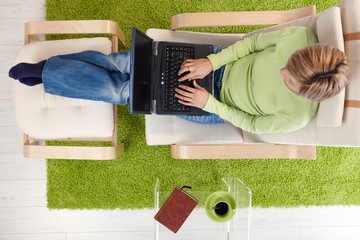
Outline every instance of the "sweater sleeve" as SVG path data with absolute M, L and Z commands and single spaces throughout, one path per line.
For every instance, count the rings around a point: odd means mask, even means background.
M 267 48 L 274 46 L 278 43 L 280 38 L 285 37 L 297 37 L 293 33 L 300 31 L 304 31 L 305 27 L 297 26 L 295 27 L 290 27 L 275 31 L 263 33 L 255 34 L 249 37 L 243 39 L 228 47 L 224 49 L 220 52 L 216 54 L 212 54 L 208 56 L 208 58 L 212 64 L 215 71 L 222 66 L 237 60 L 250 54 L 256 52 L 258 52 Z
M 216 99 L 211 95 L 209 95 L 209 98 L 203 110 L 214 113 L 218 115 L 222 118 L 230 122 L 235 126 L 240 128 L 245 131 L 253 133 L 268 133 L 287 132 L 291 132 L 299 129 L 303 127 L 302 124 L 292 122 L 291 120 L 283 116 L 278 114 L 264 115 L 252 115 L 245 112 L 236 108 L 222 103 Z

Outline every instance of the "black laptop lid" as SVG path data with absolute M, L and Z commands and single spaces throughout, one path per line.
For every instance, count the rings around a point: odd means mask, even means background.
M 152 44 L 153 40 L 137 29 L 133 27 L 132 32 L 131 57 L 130 91 L 130 110 L 132 113 L 149 114 L 151 113 L 151 94 L 152 84 L 151 79 L 152 73 L 151 69 L 152 63 Z

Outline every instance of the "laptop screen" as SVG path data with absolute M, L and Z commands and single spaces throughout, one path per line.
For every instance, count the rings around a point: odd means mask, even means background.
M 152 43 L 152 39 L 147 36 L 134 27 L 132 30 L 131 61 L 130 88 L 130 110 L 132 113 L 149 114 L 151 110 L 151 77 Z

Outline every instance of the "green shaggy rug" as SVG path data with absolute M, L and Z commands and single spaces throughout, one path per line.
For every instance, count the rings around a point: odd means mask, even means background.
M 145 142 L 144 116 L 129 114 L 129 107 L 119 106 L 119 142 L 125 142 L 125 154 L 115 161 L 74 161 L 48 160 L 48 208 L 89 209 L 124 209 L 153 208 L 153 195 L 156 178 L 160 179 L 161 189 L 170 190 L 175 186 L 190 185 L 197 190 L 216 190 L 220 185 L 222 176 L 232 176 L 240 178 L 253 192 L 253 206 L 266 207 L 278 206 L 285 207 L 320 205 L 360 205 L 360 149 L 346 148 L 317 147 L 317 161 L 292 160 L 171 160 L 169 146 L 147 146 Z M 107 19 L 117 21 L 125 33 L 128 41 L 126 48 L 130 47 L 131 26 L 135 26 L 144 31 L 148 28 L 170 28 L 170 16 L 184 12 L 269 10 L 290 9 L 315 4 L 320 12 L 338 3 L 338 0 L 308 0 L 292 1 L 284 0 L 272 1 L 268 0 L 256 1 L 244 0 L 202 1 L 180 0 L 144 0 L 138 1 L 116 0 L 47 0 L 46 4 L 48 20 L 94 19 Z M 213 28 L 209 31 L 240 31 L 236 28 Z M 253 29 L 247 28 L 242 30 L 249 31 Z

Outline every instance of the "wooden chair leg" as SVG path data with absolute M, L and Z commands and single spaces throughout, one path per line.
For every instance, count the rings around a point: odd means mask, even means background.
M 316 159 L 316 146 L 294 145 L 263 144 L 240 144 L 218 145 L 180 145 L 174 144 L 171 149 L 172 153 L 172 158 L 179 159 L 272 159 L 276 158 L 285 159 L 303 159 L 312 160 Z
M 106 147 L 95 147 L 63 146 L 56 146 L 28 145 L 24 145 L 24 157 L 29 158 L 59 159 L 74 160 L 111 160 L 115 159 L 121 155 L 124 151 L 124 144 L 120 144 L 116 146 Z
M 116 144 L 112 144 L 112 146 L 49 146 L 45 145 L 45 141 L 29 140 L 28 136 L 24 134 L 23 156 L 27 158 L 57 159 L 76 160 L 113 160 L 122 155 L 124 151 L 124 143 Z

